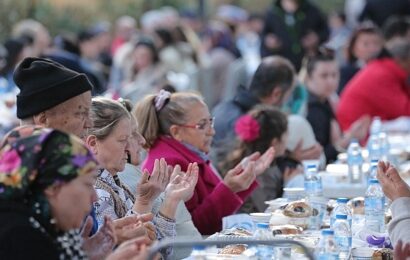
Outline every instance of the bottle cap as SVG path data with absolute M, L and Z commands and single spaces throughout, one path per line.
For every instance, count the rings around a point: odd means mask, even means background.
M 381 237 L 373 235 L 369 235 L 368 237 L 367 235 L 366 241 L 371 245 L 376 245 L 374 246 L 382 245 L 385 241 L 386 240 L 385 237 Z
M 205 248 L 205 245 L 194 245 L 193 248 L 195 250 L 205 250 L 206 246 Z
M 347 215 L 343 214 L 337 214 L 336 217 L 336 219 L 342 219 L 346 220 L 347 219 Z
M 330 229 L 323 229 L 322 231 L 322 235 L 334 235 L 334 231 Z
M 257 228 L 266 229 L 270 228 L 269 227 L 269 223 L 258 223 L 256 224 Z
M 370 184 L 378 184 L 379 183 L 378 179 L 371 179 L 370 182 Z
M 316 169 L 316 165 L 314 164 L 309 164 L 307 167 L 307 169 Z
M 347 203 L 349 199 L 347 198 L 338 198 L 337 201 L 337 203 L 341 203 L 346 204 Z

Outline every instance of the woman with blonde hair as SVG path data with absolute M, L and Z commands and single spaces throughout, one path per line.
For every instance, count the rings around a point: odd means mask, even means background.
M 274 154 L 273 148 L 268 150 L 261 157 L 259 153 L 251 154 L 245 163 L 240 163 L 228 171 L 222 179 L 210 162 L 208 155 L 215 132 L 213 128 L 213 119 L 210 115 L 208 108 L 201 97 L 193 93 L 176 93 L 172 94 L 162 90 L 158 95 L 151 95 L 144 98 L 136 107 L 134 113 L 140 125 L 140 132 L 146 140 L 145 146 L 148 150 L 148 155 L 141 168 L 151 170 L 155 167 L 155 159 L 164 158 L 171 165 L 180 165 L 183 171 L 187 169 L 190 163 L 196 162 L 199 168 L 199 176 L 193 196 L 186 204 L 195 225 L 202 235 L 209 235 L 221 230 L 222 226 L 222 218 L 236 212 L 247 198 L 257 186 L 255 178 L 266 170 L 272 161 Z
M 136 215 L 151 211 L 152 202 L 161 192 L 166 191 L 165 198 L 158 213 L 154 216 L 153 221 L 155 229 L 155 234 L 151 239 L 175 236 L 175 214 L 178 203 L 191 197 L 195 183 L 197 172 L 195 165 L 190 165 L 185 176 L 181 176 L 180 166 L 171 167 L 167 165 L 163 159 L 154 161 L 155 167 L 149 172 L 145 171 L 142 178 L 142 182 L 153 182 L 157 185 L 146 185 L 134 191 L 130 191 L 119 179 L 117 173 L 123 171 L 129 154 L 131 133 L 131 117 L 128 111 L 118 102 L 110 99 L 97 97 L 92 100 L 91 115 L 93 126 L 89 131 L 86 141 L 91 150 L 100 163 L 102 168 L 99 172 L 95 186 L 98 198 L 94 205 L 98 222 L 100 223 L 105 215 L 116 219 L 131 215 Z M 162 253 L 167 257 L 173 252 L 169 248 Z M 148 231 L 152 230 L 152 226 L 147 226 Z

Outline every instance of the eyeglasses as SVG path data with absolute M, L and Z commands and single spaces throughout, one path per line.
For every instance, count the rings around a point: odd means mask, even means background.
M 179 125 L 183 127 L 184 127 L 197 129 L 202 131 L 211 128 L 215 127 L 214 126 L 215 117 L 211 117 L 213 118 L 205 119 L 201 120 L 200 122 L 194 125 Z

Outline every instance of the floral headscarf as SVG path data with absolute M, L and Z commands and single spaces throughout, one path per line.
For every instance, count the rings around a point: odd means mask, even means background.
M 78 238 L 75 231 L 71 232 L 63 232 L 58 229 L 52 216 L 50 206 L 44 194 L 45 189 L 55 184 L 68 182 L 81 175 L 93 172 L 97 167 L 97 162 L 92 154 L 80 139 L 76 137 L 57 130 L 42 128 L 31 126 L 25 126 L 14 129 L 6 136 L 1 145 L 0 154 L 0 202 L 13 202 L 25 205 L 34 217 L 29 219 L 33 226 L 50 235 L 54 238 L 61 251 L 60 258 L 69 258 L 73 257 L 72 253 L 67 255 L 67 252 L 77 252 L 76 256 L 81 258 L 82 253 Z M 71 240 L 71 246 L 68 240 Z

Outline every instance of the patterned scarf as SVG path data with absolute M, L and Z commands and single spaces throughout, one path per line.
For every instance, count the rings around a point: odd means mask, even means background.
M 93 172 L 97 167 L 97 161 L 80 139 L 57 130 L 48 129 L 31 126 L 23 126 L 10 131 L 2 142 L 0 153 L 0 202 L 8 203 L 13 202 L 24 205 L 28 208 L 31 216 L 29 220 L 32 226 L 53 239 L 58 249 L 61 259 L 86 259 L 81 247 L 81 239 L 78 230 L 64 231 L 59 229 L 52 215 L 50 205 L 44 194 L 45 189 L 55 184 L 62 184 L 67 183 L 79 176 Z

